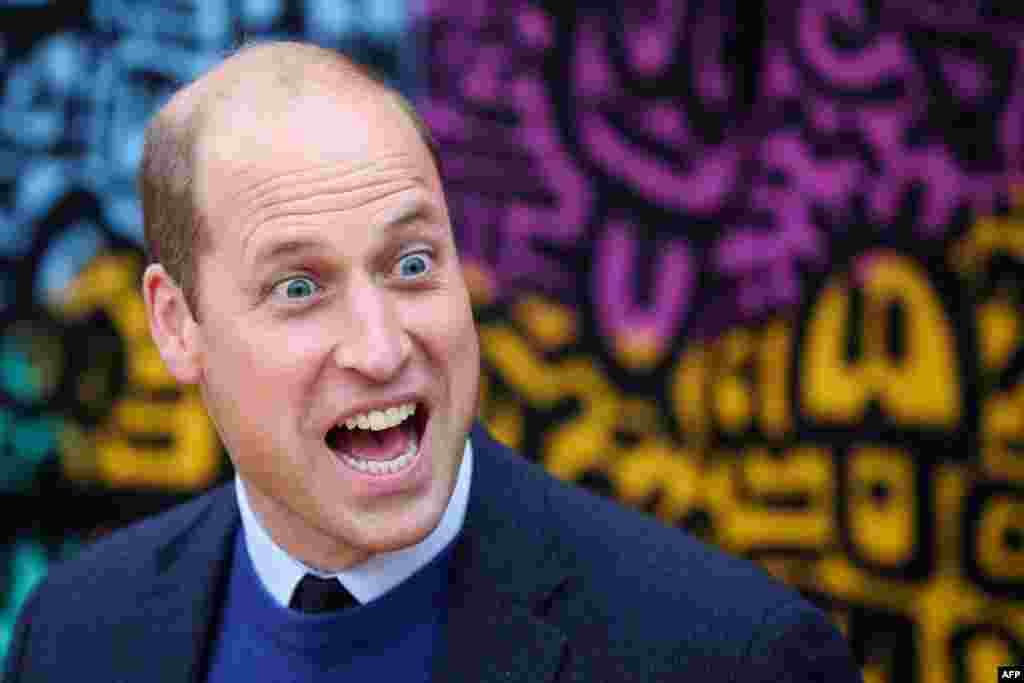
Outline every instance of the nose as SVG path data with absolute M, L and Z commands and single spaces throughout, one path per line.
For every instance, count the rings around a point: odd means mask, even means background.
M 397 376 L 408 361 L 412 350 L 412 342 L 396 310 L 392 295 L 370 282 L 366 282 L 361 286 L 353 287 L 348 298 L 349 313 L 333 352 L 335 362 L 341 368 L 354 371 L 375 382 L 385 382 Z

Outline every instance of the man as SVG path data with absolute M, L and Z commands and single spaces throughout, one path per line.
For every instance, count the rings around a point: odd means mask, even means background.
M 681 533 L 554 479 L 492 441 L 473 421 L 478 389 L 479 348 L 437 167 L 425 128 L 401 97 L 334 53 L 298 43 L 273 43 L 245 49 L 178 94 L 157 114 L 147 133 L 141 180 L 147 240 L 154 262 L 144 274 L 143 290 L 151 331 L 166 365 L 181 383 L 197 383 L 237 472 L 237 481 L 165 514 L 110 535 L 51 572 L 23 609 L 9 654 L 4 681 L 86 680 L 119 681 L 335 680 L 504 681 L 854 681 L 859 678 L 844 643 L 822 614 L 750 564 L 726 557 Z

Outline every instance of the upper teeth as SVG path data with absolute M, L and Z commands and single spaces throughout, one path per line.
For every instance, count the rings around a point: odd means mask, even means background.
M 376 431 L 390 428 L 396 426 L 415 413 L 415 403 L 407 403 L 394 407 L 390 407 L 383 410 L 373 410 L 347 418 L 344 424 L 349 429 L 367 429 Z

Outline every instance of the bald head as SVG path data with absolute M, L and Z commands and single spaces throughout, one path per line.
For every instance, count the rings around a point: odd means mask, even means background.
M 204 242 L 204 211 L 196 186 L 205 147 L 215 138 L 220 146 L 232 141 L 241 148 L 254 143 L 238 133 L 243 130 L 259 130 L 263 122 L 270 124 L 299 99 L 308 95 L 328 95 L 344 107 L 346 102 L 382 94 L 408 117 L 428 149 L 436 167 L 440 170 L 438 152 L 428 129 L 409 102 L 373 72 L 334 51 L 307 44 L 292 42 L 269 42 L 245 47 L 181 90 L 153 118 L 146 130 L 139 180 L 146 244 L 151 262 L 159 262 L 182 289 L 193 315 L 198 317 L 196 267 L 197 255 Z

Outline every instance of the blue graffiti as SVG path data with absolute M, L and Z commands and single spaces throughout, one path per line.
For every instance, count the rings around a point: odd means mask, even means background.
M 9 550 L 8 560 L 9 566 L 10 584 L 3 607 L 0 611 L 0 650 L 5 651 L 8 647 L 18 612 L 34 587 L 45 575 L 48 564 L 45 550 L 41 544 L 32 540 L 21 540 Z
M 60 418 L 49 415 L 31 418 L 16 419 L 13 413 L 6 409 L 0 408 L 0 493 L 23 493 L 30 490 L 35 481 L 36 475 L 43 463 L 56 456 L 58 435 L 63 422 Z
M 34 298 L 45 302 L 58 301 L 67 290 L 75 278 L 105 245 L 106 241 L 98 227 L 90 222 L 82 221 L 73 224 L 48 245 L 36 272 Z
M 0 622 L 0 654 L 7 650 L 20 609 L 35 587 L 46 575 L 51 559 L 60 560 L 71 556 L 81 548 L 81 541 L 76 537 L 70 536 L 51 552 L 37 539 L 26 537 L 21 538 L 15 543 L 0 550 L 0 561 L 6 561 L 7 567 L 8 585 L 6 591 L 0 592 Z

